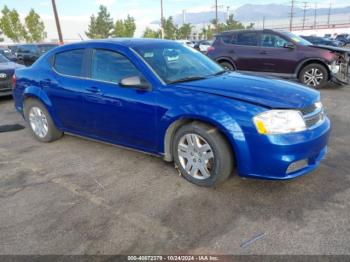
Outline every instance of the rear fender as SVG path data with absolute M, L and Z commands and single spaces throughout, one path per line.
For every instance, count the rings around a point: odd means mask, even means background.
M 47 95 L 41 88 L 34 86 L 30 86 L 26 88 L 25 89 L 23 93 L 23 98 L 22 100 L 24 104 L 26 100 L 30 98 L 35 99 L 39 101 L 45 106 L 49 113 L 56 127 L 61 127 L 62 125 L 58 119 L 55 115 L 52 103 L 48 96 Z M 23 116 L 25 115 L 24 108 L 25 108 L 23 103 L 22 108 L 22 112 Z

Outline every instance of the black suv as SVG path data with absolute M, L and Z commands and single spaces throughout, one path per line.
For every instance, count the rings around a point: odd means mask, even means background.
M 59 45 L 55 44 L 25 44 L 23 45 L 18 45 L 16 53 L 17 53 L 17 57 L 18 63 L 24 64 L 24 65 L 28 66 L 32 64 L 43 54 L 49 50 Z

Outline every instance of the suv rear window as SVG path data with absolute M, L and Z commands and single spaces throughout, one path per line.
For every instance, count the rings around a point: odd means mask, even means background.
M 76 50 L 71 50 L 62 52 L 55 55 L 54 63 L 54 67 L 56 71 L 62 74 L 72 76 L 76 76 L 78 77 L 83 75 L 82 73 L 82 69 L 84 54 L 84 49 L 74 49 Z

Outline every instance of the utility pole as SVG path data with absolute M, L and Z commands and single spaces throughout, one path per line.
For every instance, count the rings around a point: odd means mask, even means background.
M 56 6 L 55 1 L 56 0 L 52 0 L 52 5 L 55 18 L 56 25 L 59 39 L 60 44 L 63 44 L 63 38 L 59 19 Z
M 227 20 L 229 20 L 230 16 L 230 8 L 231 7 L 227 6 Z
M 303 2 L 304 4 L 303 13 L 303 17 L 302 28 L 304 31 L 305 27 L 306 15 L 306 11 L 308 2 Z
M 163 0 L 160 0 L 161 10 L 161 20 L 160 24 L 161 30 L 161 38 L 164 39 L 164 15 L 163 4 Z
M 186 11 L 184 8 L 183 13 L 183 22 L 182 20 L 183 26 L 186 22 Z
M 262 28 L 265 29 L 265 16 L 263 16 Z
M 294 9 L 295 0 L 291 0 L 291 5 L 290 18 L 290 22 L 289 31 L 292 31 L 293 27 L 293 23 Z
M 215 0 L 215 22 L 216 30 L 218 33 L 218 0 Z
M 328 13 L 327 23 L 328 29 L 330 27 L 330 23 L 331 9 L 332 7 L 330 2 Z
M 314 29 L 316 29 L 317 23 L 317 3 L 315 3 L 314 16 Z

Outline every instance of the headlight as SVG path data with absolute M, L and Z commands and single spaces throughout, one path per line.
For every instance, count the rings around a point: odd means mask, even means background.
M 301 112 L 294 110 L 269 110 L 271 111 L 266 111 L 254 117 L 253 120 L 257 130 L 261 134 L 283 134 L 301 131 L 306 130 L 306 125 Z
M 331 62 L 333 63 L 329 66 L 330 70 L 333 74 L 337 74 L 339 72 L 340 68 L 339 63 L 338 65 L 336 61 L 333 61 L 335 62 Z

